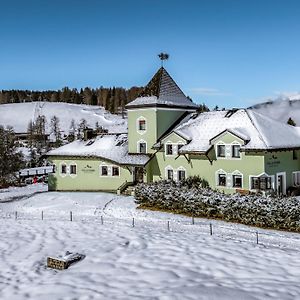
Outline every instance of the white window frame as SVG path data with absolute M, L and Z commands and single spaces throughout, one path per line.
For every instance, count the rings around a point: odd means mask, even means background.
M 137 118 L 136 123 L 136 128 L 137 132 L 141 135 L 145 134 L 147 131 L 147 119 L 143 116 L 141 116 Z M 142 120 L 145 121 L 145 130 L 140 130 L 139 126 L 139 122 Z
M 179 146 L 181 146 L 181 147 L 185 145 L 185 143 L 181 141 L 180 140 L 177 144 L 177 155 L 179 155 L 179 149 L 180 151 Z
M 169 141 L 165 143 L 165 156 L 173 156 L 175 155 L 174 151 L 175 153 L 174 149 L 175 151 L 175 144 L 173 144 L 173 143 Z M 167 151 L 168 146 L 172 146 L 172 154 L 168 154 Z
M 121 170 L 120 167 L 121 166 L 113 165 L 111 167 L 111 176 L 114 178 L 120 177 Z M 113 168 L 117 168 L 118 170 L 118 175 L 113 175 Z
M 147 142 L 143 140 L 139 140 L 137 143 L 137 153 L 144 154 L 146 154 L 148 150 L 147 147 Z M 140 152 L 140 145 L 141 143 L 145 143 L 146 147 L 146 152 L 144 153 L 145 152 Z
M 109 165 L 105 164 L 100 164 L 99 169 L 99 173 L 100 177 L 104 177 L 105 178 L 109 177 Z M 103 175 L 102 171 L 102 167 L 106 167 L 107 169 L 107 175 Z
M 68 174 L 68 166 L 66 162 L 64 161 L 63 161 L 59 163 L 59 173 L 61 177 L 66 177 Z M 62 173 L 62 168 L 63 164 L 66 168 L 66 173 Z
M 292 178 L 293 186 L 296 187 L 300 186 L 300 171 L 295 171 L 293 172 L 292 173 Z M 295 179 L 296 176 L 296 181 Z
M 179 172 L 181 171 L 185 172 L 185 180 L 187 177 L 187 172 L 185 168 L 181 166 L 181 168 L 180 166 L 177 170 L 176 176 L 177 174 L 176 178 L 177 176 L 176 181 L 180 181 L 179 176 Z
M 244 185 L 244 181 L 243 174 L 239 171 L 237 170 L 235 171 L 231 174 L 232 178 L 232 188 L 237 189 L 243 189 Z M 238 187 L 234 186 L 234 176 L 241 176 L 241 183 L 242 183 L 241 187 Z
M 232 159 L 236 160 L 241 159 L 241 145 L 239 143 L 235 142 L 234 142 L 232 143 L 231 144 L 231 159 Z M 234 152 L 233 150 L 234 146 L 239 146 L 240 150 L 239 151 L 239 157 L 237 157 L 233 156 Z
M 215 152 L 216 150 L 216 155 L 217 159 L 226 159 L 226 144 L 222 142 L 218 142 L 216 145 Z M 219 156 L 219 154 L 218 147 L 220 146 L 224 146 L 225 149 L 224 156 Z
M 170 180 L 168 177 L 168 171 L 172 171 L 173 173 L 173 179 L 171 180 L 175 181 L 175 175 L 174 168 L 171 166 L 167 166 L 165 169 L 165 180 Z
M 215 177 L 216 187 L 227 188 L 228 182 L 228 177 L 227 179 L 228 173 L 221 169 L 219 170 L 217 170 L 215 174 Z M 225 185 L 219 185 L 219 175 L 224 175 L 226 180 Z
M 252 178 L 255 177 L 270 177 L 271 179 L 271 190 L 275 190 L 275 177 L 274 175 L 270 175 L 266 173 L 262 173 L 258 175 L 249 175 L 249 191 L 254 191 L 254 192 L 258 190 L 256 189 L 252 189 Z
M 69 165 L 69 173 L 71 178 L 72 176 L 72 178 L 76 177 L 78 173 L 78 169 L 77 164 L 76 162 L 71 162 Z M 76 173 L 74 174 L 71 173 L 71 166 L 75 166 L 76 168 Z

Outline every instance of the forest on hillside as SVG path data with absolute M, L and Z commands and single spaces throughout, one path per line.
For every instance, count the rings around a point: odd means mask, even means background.
M 27 90 L 0 90 L 0 104 L 31 102 L 39 101 L 58 102 L 77 104 L 95 105 L 104 107 L 108 111 L 112 113 L 120 113 L 123 111 L 126 104 L 137 98 L 144 88 L 135 86 L 128 89 L 120 87 L 105 88 L 101 86 L 102 87 L 93 89 L 88 87 L 79 90 L 75 88 L 71 89 L 67 86 L 60 90 L 35 91 Z M 204 103 L 199 105 L 198 112 L 209 111 L 209 108 Z M 219 109 L 217 105 L 215 110 Z
M 68 87 L 64 87 L 63 89 L 55 91 L 53 90 L 42 91 L 20 90 L 0 90 L 0 104 L 15 103 L 30 102 L 39 101 L 60 102 L 78 104 L 96 105 L 101 106 L 112 113 L 120 112 L 127 103 L 135 99 L 139 95 L 143 88 L 144 87 L 132 87 L 128 89 L 118 87 L 106 88 L 102 87 L 94 89 L 88 87 L 78 90 L 75 88 L 71 89 Z

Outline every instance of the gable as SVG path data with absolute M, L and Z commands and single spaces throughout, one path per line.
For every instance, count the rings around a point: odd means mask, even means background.
M 245 139 L 232 132 L 228 130 L 226 130 L 221 133 L 217 135 L 210 140 L 210 144 L 213 145 L 218 143 L 221 142 L 226 143 L 224 144 L 238 143 L 242 145 L 245 145 L 247 141 L 245 141 Z

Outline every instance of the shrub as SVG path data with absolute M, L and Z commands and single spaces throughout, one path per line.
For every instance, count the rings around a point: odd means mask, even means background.
M 191 215 L 196 217 L 219 218 L 228 221 L 232 221 L 250 225 L 296 231 L 300 231 L 300 200 L 294 197 L 278 198 L 262 196 L 258 194 L 242 196 L 238 194 L 228 195 L 215 191 L 203 186 L 205 181 L 200 178 L 195 176 L 178 183 L 174 182 L 163 181 L 147 184 L 139 184 L 135 191 L 136 203 L 145 208 L 153 208 Z

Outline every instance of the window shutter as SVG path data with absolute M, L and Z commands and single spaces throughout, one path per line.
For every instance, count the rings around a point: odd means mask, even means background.
M 178 145 L 177 144 L 173 144 L 173 153 L 174 155 L 178 155 Z
M 174 181 L 178 181 L 177 175 L 178 173 L 175 169 L 173 172 L 173 179 Z
M 226 185 L 227 187 L 231 187 L 232 185 L 232 173 L 227 173 L 226 180 Z
M 112 168 L 110 165 L 108 168 L 108 176 L 112 176 Z
M 225 148 L 225 157 L 231 157 L 231 145 L 226 145 Z

